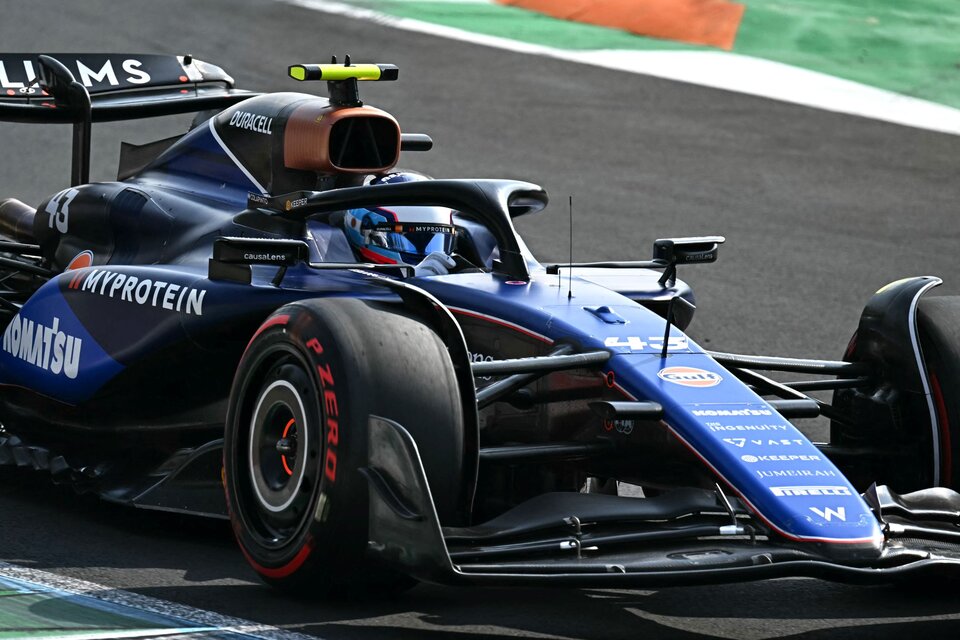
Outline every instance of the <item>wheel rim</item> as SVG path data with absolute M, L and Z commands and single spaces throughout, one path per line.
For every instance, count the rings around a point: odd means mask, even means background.
M 300 391 L 289 380 L 281 378 L 266 384 L 258 394 L 249 423 L 247 450 L 247 471 L 256 530 L 265 546 L 274 548 L 282 546 L 295 536 L 307 510 L 312 490 L 310 475 L 311 466 L 318 456 L 311 449 L 311 429 Z

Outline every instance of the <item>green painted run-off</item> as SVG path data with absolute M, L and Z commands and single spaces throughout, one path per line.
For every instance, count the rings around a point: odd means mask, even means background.
M 960 0 L 745 0 L 746 9 L 733 52 L 793 65 L 907 95 L 960 108 Z M 709 48 L 637 36 L 618 30 L 565 21 L 506 6 L 480 2 L 422 2 L 406 0 L 350 0 L 351 4 L 395 15 L 534 44 L 570 50 L 617 49 L 652 50 L 713 50 Z
M 63 638 L 81 640 L 106 640 L 112 638 L 161 638 L 165 636 L 189 637 L 198 640 L 237 640 L 251 637 L 218 628 L 205 627 L 180 619 L 103 601 L 89 596 L 74 594 L 19 580 L 0 578 L 0 639 L 21 639 L 40 640 L 46 638 Z

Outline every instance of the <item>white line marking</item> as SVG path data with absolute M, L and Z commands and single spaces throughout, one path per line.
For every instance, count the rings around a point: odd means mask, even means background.
M 93 583 L 38 570 L 0 562 L 0 577 L 32 583 L 47 589 L 95 599 L 102 602 L 181 620 L 205 628 L 247 635 L 260 640 L 318 640 L 314 637 L 279 629 L 275 627 L 215 613 Z M 118 635 L 104 635 L 101 631 L 95 638 L 108 638 L 139 637 L 119 635 L 124 632 L 112 632 Z M 199 630 L 194 627 L 180 633 L 195 633 Z M 82 636 L 69 634 L 68 638 L 75 639 Z M 52 640 L 47 636 L 42 640 Z M 166 633 L 166 629 L 158 633 Z
M 941 486 L 940 470 L 941 462 L 940 442 L 941 436 L 940 431 L 939 418 L 935 408 L 932 393 L 928 381 L 929 373 L 926 368 L 925 361 L 922 356 L 919 344 L 916 309 L 920 299 L 928 290 L 942 284 L 942 280 L 934 276 L 929 276 L 932 280 L 918 291 L 911 302 L 909 313 L 909 329 L 914 356 L 916 360 L 926 399 L 930 416 L 932 433 L 933 465 L 933 487 Z
M 343 3 L 324 0 L 276 0 L 316 11 L 370 21 L 385 26 L 507 50 L 657 77 L 746 94 L 928 130 L 960 135 L 960 109 L 954 108 L 781 63 L 726 52 L 605 50 L 581 51 L 564 50 L 487 35 L 413 19 L 400 17 Z
M 88 633 L 72 633 L 60 635 L 46 635 L 40 636 L 31 631 L 29 637 L 35 640 L 135 640 L 139 639 L 152 640 L 159 638 L 172 637 L 178 640 L 195 634 L 223 631 L 216 628 L 205 628 L 192 627 L 179 629 L 145 629 L 130 631 L 95 631 Z
M 214 125 L 214 118 L 210 118 L 207 122 L 210 131 L 216 141 L 235 164 L 254 185 L 260 190 L 261 194 L 268 194 L 267 190 L 261 185 L 230 150 L 220 137 L 217 132 Z

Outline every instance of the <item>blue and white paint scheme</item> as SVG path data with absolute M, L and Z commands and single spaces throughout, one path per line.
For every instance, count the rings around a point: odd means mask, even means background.
M 450 306 L 455 314 L 466 315 L 510 328 L 549 343 L 572 341 L 585 350 L 606 349 L 614 352 L 606 368 L 625 397 L 632 400 L 654 400 L 664 407 L 663 425 L 725 483 L 730 486 L 749 508 L 776 533 L 795 541 L 843 545 L 853 552 L 879 548 L 884 538 L 876 518 L 854 488 L 832 462 L 792 424 L 676 327 L 672 328 L 667 358 L 662 358 L 664 322 L 659 316 L 611 290 L 574 278 L 569 299 L 566 282 L 540 272 L 523 285 L 471 274 L 424 280 L 419 284 Z M 606 322 L 592 310 L 605 306 L 623 322 Z

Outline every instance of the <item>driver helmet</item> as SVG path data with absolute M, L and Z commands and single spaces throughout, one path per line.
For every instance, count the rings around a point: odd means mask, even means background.
M 348 240 L 360 259 L 379 264 L 418 264 L 431 253 L 439 251 L 449 255 L 453 249 L 455 230 L 452 221 L 453 211 L 449 208 L 430 206 L 397 206 L 350 209 L 344 215 L 343 225 Z M 367 184 L 374 185 L 429 180 L 427 176 L 410 172 L 400 172 L 374 178 Z

